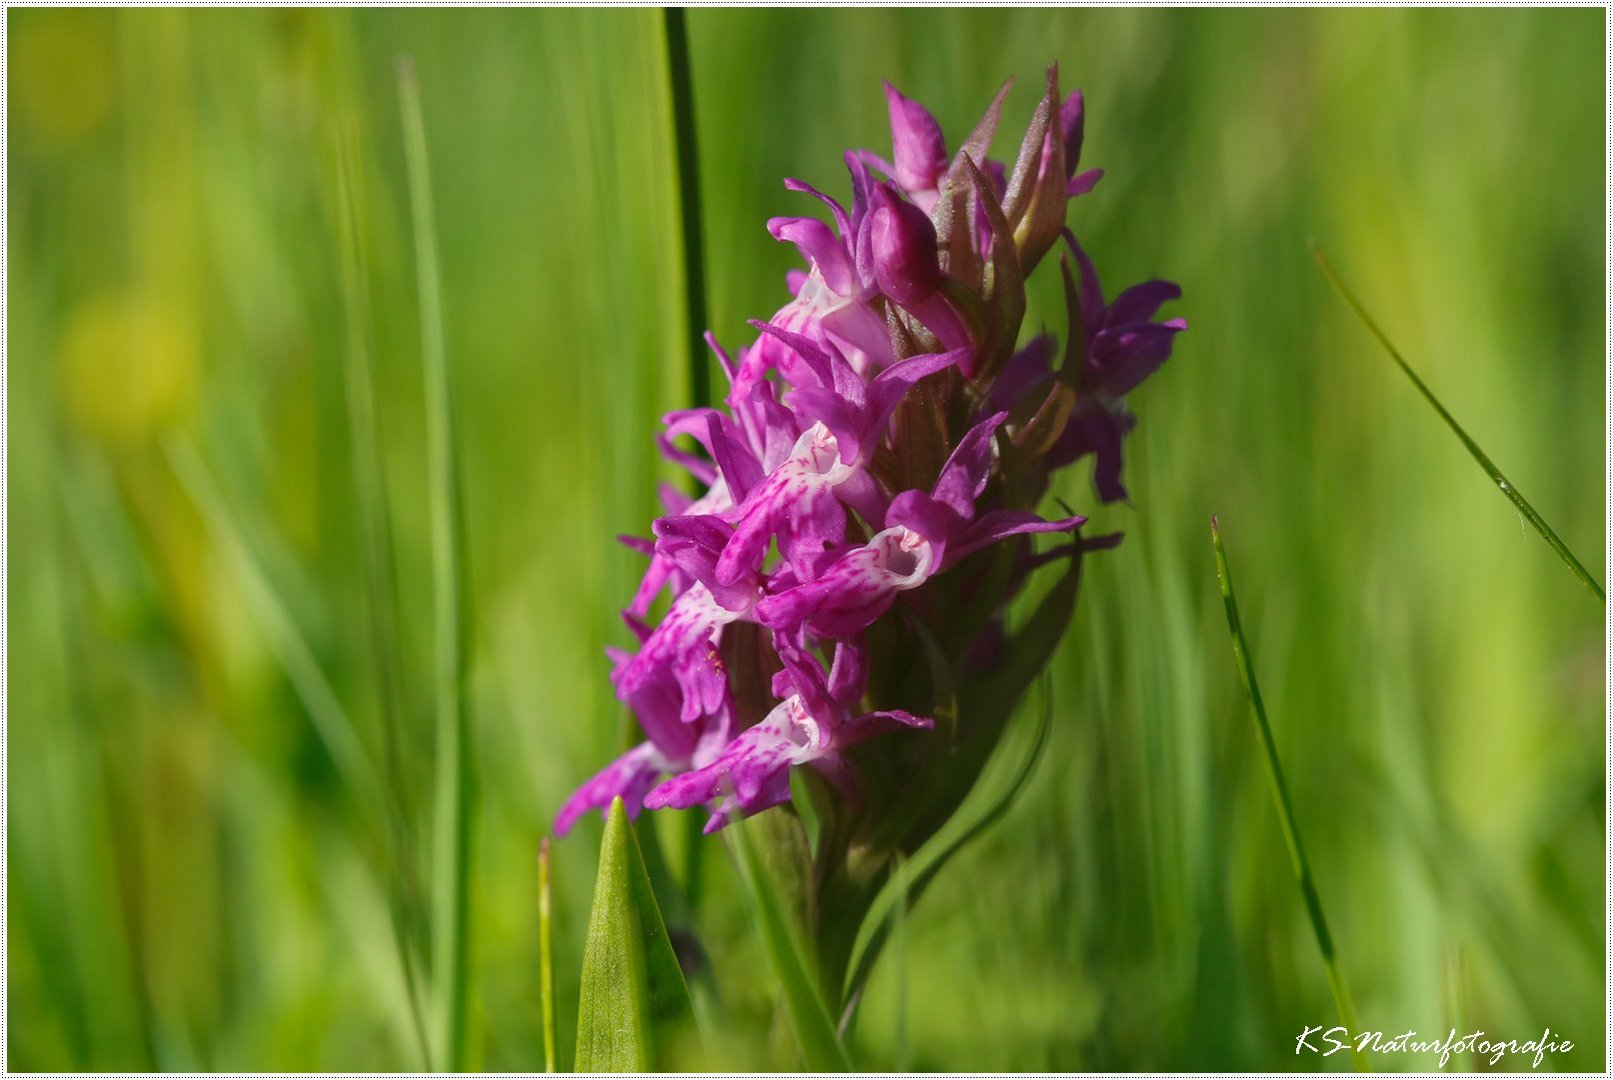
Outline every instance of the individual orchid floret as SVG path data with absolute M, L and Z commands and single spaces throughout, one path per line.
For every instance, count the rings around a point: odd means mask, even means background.
M 1008 415 L 1002 412 L 981 422 L 966 435 L 943 470 L 931 493 L 912 490 L 894 498 L 885 517 L 886 528 L 862 545 L 847 546 L 810 580 L 767 596 L 756 606 L 757 619 L 777 630 L 802 627 L 821 638 L 848 637 L 862 632 L 893 605 L 897 594 L 919 588 L 931 578 L 989 544 L 1011 536 L 1036 532 L 1071 531 L 1085 522 L 1081 516 L 1050 522 L 1026 511 L 993 510 L 976 521 L 975 503 L 987 485 L 993 436 Z
M 681 595 L 693 578 L 678 578 L 676 563 L 656 552 L 654 542 L 638 537 L 622 536 L 617 539 L 625 545 L 650 557 L 650 563 L 625 613 L 630 619 L 643 620 L 662 591 L 671 585 L 674 596 Z M 733 503 L 725 481 L 719 476 L 714 481 L 708 491 L 696 500 L 669 486 L 663 487 L 660 498 L 670 514 L 701 516 L 720 513 L 732 509 Z
M 1127 289 L 1107 305 L 1096 270 L 1072 234 L 1066 237 L 1080 267 L 1079 310 L 1086 337 L 1075 407 L 1062 436 L 1047 453 L 1048 466 L 1058 467 L 1090 454 L 1094 456 L 1094 484 L 1103 502 L 1123 501 L 1128 494 L 1121 480 L 1123 439 L 1136 422 L 1125 406 L 1124 397 L 1169 358 L 1176 335 L 1187 329 L 1186 319 L 1153 320 L 1160 306 L 1182 295 L 1177 284 L 1156 279 Z
M 715 713 L 720 708 L 728 684 L 717 644 L 722 627 L 749 616 L 754 594 L 738 610 L 722 606 L 704 584 L 697 582 L 676 599 L 659 625 L 648 635 L 639 652 L 617 674 L 618 695 L 627 698 L 665 672 L 670 672 L 683 695 L 680 716 L 686 722 Z
M 900 727 L 929 728 L 934 722 L 896 709 L 853 715 L 866 683 L 866 660 L 862 644 L 842 640 L 836 647 L 834 665 L 827 679 L 817 659 L 778 638 L 777 649 L 785 666 L 774 689 L 784 697 L 760 722 L 740 733 L 709 765 L 667 780 L 643 798 L 644 806 L 685 808 L 708 803 L 715 806 L 704 831 L 711 833 L 729 822 L 737 814 L 754 814 L 789 800 L 789 772 L 794 767 L 811 765 L 850 798 L 857 789 L 842 752 L 871 737 Z
M 732 737 L 731 707 L 727 701 L 713 714 L 688 724 L 681 716 L 682 693 L 670 678 L 658 677 L 624 696 L 648 739 L 627 751 L 577 790 L 557 814 L 554 825 L 556 834 L 564 836 L 583 813 L 608 807 L 615 798 L 622 797 L 629 817 L 637 817 L 646 794 L 664 775 L 701 767 L 712 761 Z M 612 649 L 618 673 L 631 661 L 627 655 Z

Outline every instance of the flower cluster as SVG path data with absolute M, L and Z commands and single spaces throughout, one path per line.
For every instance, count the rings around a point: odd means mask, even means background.
M 1124 397 L 1165 360 L 1184 320 L 1156 321 L 1157 309 L 1180 294 L 1170 282 L 1151 281 L 1106 300 L 1092 264 L 1064 224 L 1068 200 L 1092 190 L 1102 171 L 1078 169 L 1085 117 L 1080 92 L 1060 97 L 1055 68 L 1011 170 L 987 157 L 1008 85 L 954 155 L 929 111 L 886 85 L 894 147 L 890 159 L 850 152 L 851 207 L 792 179 L 785 186 L 819 201 L 830 217 L 781 217 L 767 223 L 773 237 L 796 246 L 807 267 L 788 276 L 790 299 L 733 358 L 707 337 L 729 380 L 725 408 L 697 408 L 668 415 L 661 450 L 692 473 L 704 493 L 692 498 L 669 490 L 652 540 L 626 540 L 649 557 L 649 567 L 624 616 L 640 641 L 636 653 L 613 653 L 615 692 L 634 712 L 646 739 L 584 785 L 559 812 L 556 832 L 621 795 L 628 809 L 709 806 L 708 830 L 790 799 L 790 770 L 809 765 L 843 807 L 862 806 L 869 786 L 853 748 L 884 733 L 933 729 L 941 699 L 900 676 L 918 654 L 953 678 L 986 668 L 1007 645 L 1004 611 L 1035 565 L 1102 543 L 1077 539 L 1081 516 L 1046 518 L 1035 512 L 1053 471 L 1091 454 L 1096 495 L 1105 502 L 1122 499 L 1121 444 L 1134 423 Z M 1042 335 L 1014 351 L 1025 309 L 1024 279 L 1060 241 L 1070 332 L 1061 356 L 1052 336 Z M 900 784 L 910 756 L 862 763 Z M 1037 556 L 1029 539 L 1035 533 L 1067 534 L 1061 547 Z M 953 739 L 971 717 L 949 716 L 943 731 L 902 739 Z M 667 592 L 671 605 L 652 627 L 650 613 Z

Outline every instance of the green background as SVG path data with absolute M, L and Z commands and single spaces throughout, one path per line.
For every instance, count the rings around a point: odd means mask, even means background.
M 1334 1015 L 1243 703 L 1215 583 L 1207 521 L 1219 513 L 1297 815 L 1365 1028 L 1572 1038 L 1557 1067 L 1604 1068 L 1604 613 L 1501 497 L 1329 290 L 1304 246 L 1314 237 L 1448 406 L 1598 575 L 1604 562 L 1604 14 L 1584 11 L 787 11 L 690 13 L 713 327 L 730 346 L 781 303 L 794 252 L 768 239 L 765 218 L 815 209 L 780 186 L 785 174 L 843 193 L 842 147 L 887 148 L 882 76 L 933 107 L 955 145 L 1005 76 L 1018 76 L 997 155 L 1011 154 L 1049 60 L 1088 95 L 1087 163 L 1108 173 L 1070 218 L 1112 288 L 1157 274 L 1182 282 L 1190 327 L 1165 369 L 1134 396 L 1128 505 L 1097 510 L 1082 468 L 1061 493 L 1126 543 L 1088 565 L 1087 589 L 1053 673 L 1054 734 L 1032 784 L 1006 821 L 944 871 L 875 977 L 852 1048 L 864 1066 L 961 1069 L 1346 1069 L 1345 1057 L 1294 1057 L 1298 1032 Z M 420 1067 L 387 915 L 404 880 L 321 732 L 352 733 L 374 760 L 392 723 L 399 769 L 382 791 L 416 863 L 429 863 L 432 774 L 430 532 L 418 318 L 393 59 L 415 56 L 430 143 L 468 535 L 475 817 L 471 880 L 471 1063 L 491 1069 L 540 1069 L 535 848 L 559 802 L 613 753 L 622 726 L 602 648 L 629 640 L 618 618 L 642 561 L 610 538 L 647 531 L 662 478 L 651 440 L 660 413 L 687 404 L 675 163 L 658 12 L 12 11 L 8 13 L 8 387 L 7 1064 L 20 1069 L 387 1069 Z M 403 708 L 383 715 L 371 643 L 349 431 L 335 147 L 343 125 L 353 132 L 400 606 Z M 712 842 L 699 925 L 724 1002 L 709 1066 L 789 1065 L 769 1021 L 773 990 L 722 847 Z M 594 817 L 555 848 L 561 1060 L 569 1063 L 580 955 L 601 827 Z M 1054 274 L 1042 272 L 1027 323 L 1063 330 Z M 1434 1060 L 1405 1054 L 1374 1065 L 1427 1070 Z

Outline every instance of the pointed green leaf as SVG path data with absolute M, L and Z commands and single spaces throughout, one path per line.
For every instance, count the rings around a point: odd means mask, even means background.
M 792 1031 L 800 1047 L 808 1072 L 851 1071 L 851 1064 L 805 962 L 791 926 L 790 904 L 782 897 L 774 879 L 780 860 L 771 860 L 761 852 L 764 842 L 777 836 L 778 821 L 765 821 L 771 815 L 789 817 L 776 809 L 730 826 L 734 847 L 750 896 L 765 950 L 780 987 L 781 999 Z
M 575 1069 L 579 1072 L 630 1072 L 668 1069 L 667 1055 L 679 1038 L 693 1030 L 693 1013 L 689 992 L 657 906 L 640 850 L 620 797 L 613 802 L 606 823 L 582 969 Z

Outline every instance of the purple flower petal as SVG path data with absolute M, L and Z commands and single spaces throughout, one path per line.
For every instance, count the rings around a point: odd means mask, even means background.
M 775 239 L 794 244 L 808 264 L 817 268 L 830 288 L 837 293 L 847 296 L 855 289 L 855 282 L 852 265 L 844 243 L 823 221 L 808 217 L 775 217 L 767 223 L 768 230 Z
M 635 818 L 642 808 L 644 797 L 670 767 L 653 744 L 645 742 L 628 751 L 584 784 L 562 807 L 554 819 L 553 829 L 556 836 L 565 836 L 580 817 L 589 811 L 608 807 L 616 797 L 622 797 L 629 818 Z
M 895 181 L 906 191 L 935 190 L 948 165 L 944 136 L 937 121 L 922 105 L 904 96 L 887 81 L 885 87 L 892 132 Z

